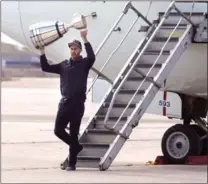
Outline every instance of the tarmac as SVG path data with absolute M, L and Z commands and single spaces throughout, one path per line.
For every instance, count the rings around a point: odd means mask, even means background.
M 182 165 L 178 166 L 170 165 L 146 165 L 146 162 L 155 160 L 156 156 L 162 155 L 161 148 L 161 138 L 166 129 L 175 124 L 181 122 L 178 120 L 170 120 L 165 117 L 148 114 L 144 115 L 139 124 L 134 130 L 130 138 L 121 150 L 111 166 L 107 171 L 100 171 L 96 169 L 77 168 L 77 171 L 67 172 L 60 169 L 60 163 L 64 160 L 67 155 L 68 147 L 57 138 L 55 136 L 53 132 L 55 118 L 60 98 L 59 83 L 59 79 L 55 78 L 22 78 L 21 80 L 5 81 L 2 83 L 1 94 L 1 158 L 1 182 L 4 183 L 207 183 L 207 166 Z M 85 104 L 86 108 L 82 124 L 81 129 L 85 127 L 88 119 L 96 109 L 98 104 L 92 103 L 90 93 Z

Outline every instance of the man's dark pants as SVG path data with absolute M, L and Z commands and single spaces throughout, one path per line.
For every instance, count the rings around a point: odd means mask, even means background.
M 69 153 L 70 151 L 69 165 L 74 166 L 76 165 L 77 159 L 77 151 L 80 147 L 79 141 L 78 140 L 78 136 L 81 122 L 84 112 L 85 107 L 84 105 L 84 101 L 79 99 L 66 99 L 62 98 L 59 104 L 59 106 L 55 123 L 55 127 L 54 131 L 55 135 L 63 141 L 70 146 L 70 148 Z M 67 126 L 69 122 L 70 124 L 70 134 L 67 133 L 65 129 Z

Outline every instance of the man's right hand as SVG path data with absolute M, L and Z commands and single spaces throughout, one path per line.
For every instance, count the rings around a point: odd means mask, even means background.
M 44 47 L 39 49 L 40 50 L 40 54 L 43 55 L 45 54 L 45 48 Z

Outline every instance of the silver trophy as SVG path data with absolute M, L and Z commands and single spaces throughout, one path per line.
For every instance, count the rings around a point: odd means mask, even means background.
M 90 15 L 85 16 L 78 13 L 73 14 L 73 18 L 71 24 L 67 24 L 63 22 L 57 21 L 40 22 L 30 26 L 29 29 L 30 34 L 30 38 L 33 44 L 36 49 L 39 49 L 43 47 L 47 46 L 51 44 L 62 37 L 63 37 L 64 34 L 67 33 L 70 28 L 74 28 L 78 30 L 82 30 L 87 28 L 87 26 L 86 17 L 90 16 L 95 17 L 97 16 L 95 12 L 94 12 Z

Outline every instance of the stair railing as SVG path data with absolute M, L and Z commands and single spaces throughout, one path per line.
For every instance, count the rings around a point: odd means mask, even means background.
M 95 52 L 96 57 L 102 48 L 111 35 L 113 31 L 114 31 L 116 27 L 120 22 L 123 17 L 127 12 L 129 8 L 129 1 L 125 6 L 122 12 L 117 19 L 110 30 L 109 31 L 99 46 Z M 87 95 L 88 93 L 91 89 L 94 84 L 98 78 L 100 76 L 101 76 L 105 79 L 111 84 L 113 84 L 113 82 L 106 76 L 102 74 L 102 72 L 105 67 L 108 63 L 109 62 L 105 62 L 105 63 L 101 70 L 99 71 L 97 70 L 93 67 L 91 68 L 94 72 L 98 74 L 94 79 L 91 85 L 87 91 Z
M 136 9 L 131 3 L 131 1 L 129 1 L 125 6 L 122 12 L 110 30 L 98 48 L 95 53 L 95 55 L 99 55 L 98 54 L 112 33 L 123 17 L 128 11 L 130 9 L 131 9 L 138 15 L 136 19 L 130 27 L 127 32 L 122 39 L 118 45 L 113 51 L 105 62 L 100 71 L 99 71 L 94 68 L 91 69 L 98 74 L 94 79 L 92 83 L 88 89 L 86 93 L 88 94 L 89 92 L 92 88 L 94 84 L 100 76 L 101 76 L 111 84 L 113 84 L 113 82 L 106 76 L 102 74 L 102 72 L 109 62 L 110 60 L 116 52 L 120 47 L 126 38 L 129 34 L 133 27 L 136 23 L 139 18 L 141 17 L 147 24 L 151 26 L 152 25 L 149 20 L 145 17 L 139 12 Z
M 182 18 L 184 18 L 193 26 L 194 26 L 193 22 L 184 15 L 175 5 L 175 1 L 172 1 L 168 7 L 162 19 L 159 24 L 154 31 L 150 37 L 151 38 L 145 38 L 149 40 L 147 42 L 140 52 L 138 57 L 134 60 L 134 62 L 128 72 L 123 79 L 119 85 L 114 93 L 111 101 L 107 112 L 105 118 L 104 122 L 104 126 L 105 128 L 115 132 L 120 135 L 123 136 L 125 136 L 117 130 L 115 129 L 116 125 L 117 125 L 134 98 L 141 87 L 144 83 L 144 81 L 150 76 L 148 76 L 154 67 L 162 53 L 165 47 L 172 36 L 176 30 L 182 20 Z M 111 111 L 117 95 L 120 89 L 130 73 L 131 73 L 135 66 L 137 62 L 140 58 L 146 49 L 153 39 L 160 28 L 171 12 L 172 9 L 174 9 L 182 16 L 174 29 L 168 38 L 161 50 L 159 55 L 156 60 L 152 66 L 149 70 L 146 76 L 141 83 L 138 88 L 129 102 L 126 107 L 121 114 L 119 118 L 113 127 L 109 127 L 107 124 L 107 121 L 109 117 Z M 138 50 L 138 47 L 134 50 L 135 55 Z M 133 54 L 132 58 L 129 59 L 129 62 L 132 62 Z

